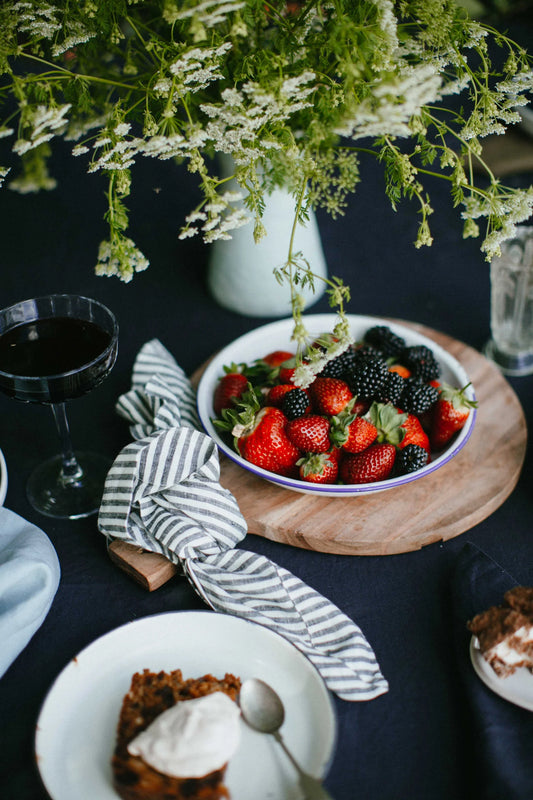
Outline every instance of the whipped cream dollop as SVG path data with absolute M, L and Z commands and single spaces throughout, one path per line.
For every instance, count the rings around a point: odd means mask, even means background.
M 223 692 L 218 691 L 195 699 L 180 701 L 157 717 L 149 726 L 132 740 L 128 746 L 128 751 L 133 755 L 141 757 L 147 764 L 160 772 L 173 777 L 201 777 L 223 766 L 235 754 L 240 742 L 239 707 Z
M 525 648 L 529 646 L 533 643 L 533 626 L 523 626 L 514 632 L 509 640 L 505 640 L 497 644 L 490 650 L 490 654 L 510 665 L 519 663 L 527 659 L 529 654 Z

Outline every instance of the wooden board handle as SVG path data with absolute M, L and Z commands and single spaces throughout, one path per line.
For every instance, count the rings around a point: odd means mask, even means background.
M 108 545 L 108 552 L 111 560 L 144 588 L 153 591 L 168 581 L 178 573 L 178 567 L 162 555 L 145 551 L 137 546 L 116 539 Z

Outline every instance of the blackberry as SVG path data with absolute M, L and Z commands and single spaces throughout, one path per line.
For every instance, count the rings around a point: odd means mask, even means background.
M 402 410 L 417 415 L 422 414 L 430 409 L 438 399 L 439 395 L 438 391 L 434 386 L 409 377 L 409 379 L 404 380 L 404 386 L 400 401 L 397 405 L 401 406 Z
M 310 404 L 309 397 L 306 392 L 302 389 L 295 387 L 284 395 L 281 408 L 287 419 L 291 420 L 303 416 L 306 412 Z
M 363 338 L 364 341 L 382 353 L 387 358 L 394 358 L 405 348 L 406 344 L 405 340 L 393 332 L 388 326 L 379 325 L 368 329 Z
M 416 378 L 423 383 L 427 383 L 439 377 L 440 373 L 440 367 L 433 353 L 430 348 L 424 345 L 416 345 L 405 348 L 400 355 L 400 362 L 410 369 L 412 376 Z
M 328 362 L 326 364 L 319 374 L 323 377 L 329 377 L 340 378 L 352 371 L 355 365 L 356 356 L 353 347 L 350 347 L 335 358 Z
M 389 372 L 385 380 L 381 389 L 379 395 L 376 399 L 380 402 L 390 402 L 397 407 L 400 406 L 400 402 L 406 381 L 403 377 L 396 372 Z
M 428 454 L 426 450 L 420 446 L 415 444 L 408 444 L 406 447 L 398 451 L 395 459 L 393 472 L 395 476 L 405 475 L 416 471 L 424 467 L 428 461 Z
M 372 354 L 358 350 L 356 353 L 356 362 L 354 367 L 351 372 L 347 375 L 346 380 L 353 394 L 360 399 L 370 400 L 380 396 L 380 393 L 389 373 L 386 361 L 377 354 Z

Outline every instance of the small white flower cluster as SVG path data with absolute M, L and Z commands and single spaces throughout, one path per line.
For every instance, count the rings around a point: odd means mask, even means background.
M 466 141 L 477 138 L 481 138 L 496 134 L 503 135 L 509 125 L 519 123 L 521 118 L 516 110 L 517 106 L 527 104 L 527 99 L 495 90 L 490 95 L 485 91 L 483 101 L 471 114 L 460 135 Z
M 533 214 L 533 185 L 526 189 L 516 189 L 504 196 L 498 195 L 492 190 L 485 194 L 465 198 L 464 203 L 465 209 L 462 213 L 462 218 L 468 221 L 491 216 L 500 221 L 500 226 L 492 228 L 486 236 L 481 246 L 481 250 L 485 252 L 487 260 L 491 260 L 492 257 L 501 255 L 500 244 L 515 235 L 517 225 L 530 219 Z
M 88 41 L 96 35 L 95 32 L 89 31 L 80 21 L 73 21 L 68 24 L 64 38 L 61 42 L 56 43 L 52 49 L 53 56 L 58 56 L 79 45 Z
M 22 1 L 13 4 L 13 12 L 19 14 L 19 30 L 32 36 L 39 36 L 49 40 L 54 37 L 61 29 L 61 23 L 57 20 L 56 15 L 58 10 L 55 6 L 42 2 L 37 3 Z
M 315 90 L 316 75 L 312 72 L 306 71 L 300 75 L 287 79 L 277 88 L 268 91 L 258 83 L 249 81 L 244 84 L 241 90 L 235 88 L 223 90 L 220 104 L 202 104 L 201 109 L 210 120 L 205 127 L 208 141 L 212 142 L 217 151 L 232 155 L 237 164 L 247 164 L 268 154 L 270 150 L 279 148 L 279 143 L 264 132 L 270 126 L 285 122 L 298 111 L 312 106 L 311 96 Z M 259 130 L 264 133 L 258 137 Z
M 371 0 L 379 11 L 379 27 L 387 36 L 389 41 L 388 46 L 388 51 L 389 57 L 385 58 L 386 63 L 392 63 L 393 59 L 393 54 L 396 49 L 398 44 L 397 19 L 392 0 Z
M 194 17 L 196 22 L 210 28 L 226 21 L 227 17 L 236 11 L 241 9 L 246 5 L 242 0 L 204 0 L 191 7 L 179 11 L 176 4 L 171 17 L 173 21 L 181 20 Z M 169 12 L 167 8 L 167 20 Z
M 361 138 L 385 136 L 409 137 L 412 133 L 409 124 L 411 118 L 419 114 L 424 106 L 434 103 L 439 99 L 442 82 L 442 78 L 433 64 L 423 63 L 416 65 L 407 65 L 395 75 L 386 75 L 376 81 L 371 96 L 364 99 L 355 107 L 353 115 L 344 120 L 343 124 L 337 127 L 336 133 L 356 140 Z
M 23 172 L 8 183 L 8 188 L 22 195 L 38 193 L 42 190 L 49 191 L 55 189 L 58 182 L 47 174 L 27 174 Z
M 201 231 L 205 242 L 210 243 L 216 240 L 231 240 L 230 232 L 247 224 L 251 220 L 245 209 L 240 206 L 233 208 L 231 204 L 242 200 L 242 193 L 229 191 L 218 196 L 216 200 L 206 203 L 201 210 L 196 210 L 186 217 L 186 224 L 180 233 L 179 238 L 184 239 L 195 235 Z M 195 224 L 202 222 L 201 226 Z
M 192 127 L 186 130 L 185 134 L 159 135 L 151 136 L 145 139 L 138 137 L 126 138 L 130 129 L 129 125 L 120 124 L 113 129 L 111 137 L 104 131 L 93 145 L 93 149 L 97 151 L 103 148 L 103 152 L 91 162 L 87 172 L 93 173 L 102 170 L 125 170 L 131 168 L 137 155 L 165 160 L 177 158 L 190 158 L 206 145 L 207 135 L 205 131 L 198 127 Z M 89 148 L 84 145 L 78 145 L 73 150 L 73 155 L 80 155 L 89 152 Z
M 62 138 L 66 141 L 77 141 L 87 134 L 90 130 L 100 129 L 107 125 L 111 114 L 107 114 L 81 119 L 82 118 L 77 118 L 69 120 L 68 127 Z
M 89 174 L 95 172 L 101 169 L 112 170 L 125 170 L 132 166 L 135 160 L 134 156 L 139 149 L 135 139 L 129 140 L 126 137 L 132 126 L 128 123 L 119 123 L 106 135 L 105 133 L 98 138 L 93 145 L 93 149 L 97 151 L 103 148 L 103 152 L 99 157 L 92 161 L 88 169 Z M 80 153 L 80 147 L 76 152 Z
M 39 105 L 29 110 L 24 117 L 24 127 L 29 129 L 29 138 L 22 138 L 17 140 L 13 146 L 13 151 L 20 155 L 38 147 L 64 131 L 68 123 L 66 116 L 71 107 L 71 104 L 65 104 L 59 107 L 51 106 Z
M 299 361 L 298 362 L 291 380 L 295 385 L 303 389 L 308 388 L 314 381 L 317 375 L 322 371 L 326 364 L 334 359 L 347 350 L 353 342 L 353 338 L 350 333 L 348 323 L 342 315 L 334 328 L 331 337 L 328 338 L 327 346 L 323 348 L 312 347 L 307 349 L 305 360 Z M 300 333 L 304 336 L 308 333 L 304 330 Z
M 98 254 L 98 261 L 95 269 L 95 273 L 100 276 L 117 276 L 125 282 L 131 281 L 135 273 L 142 271 L 148 268 L 149 262 L 132 240 L 126 237 L 117 237 L 117 239 L 110 241 L 108 240 L 101 242 Z
M 216 48 L 194 48 L 185 52 L 180 59 L 173 62 L 170 66 L 170 72 L 178 79 L 174 82 L 176 92 L 180 97 L 188 92 L 197 92 L 207 88 L 211 82 L 224 78 L 219 66 L 223 57 L 232 47 L 231 42 L 226 42 Z

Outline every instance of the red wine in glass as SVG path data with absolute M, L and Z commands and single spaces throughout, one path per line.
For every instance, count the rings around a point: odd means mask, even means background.
M 27 487 L 28 498 L 33 507 L 47 516 L 72 519 L 87 516 L 98 511 L 110 460 L 94 453 L 74 453 L 71 442 L 65 403 L 94 389 L 107 375 L 115 363 L 118 345 L 118 326 L 113 313 L 98 301 L 75 295 L 50 295 L 23 301 L 0 311 L 0 391 L 17 400 L 51 405 L 61 442 L 61 454 L 40 465 L 31 475 Z

